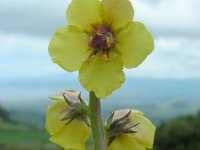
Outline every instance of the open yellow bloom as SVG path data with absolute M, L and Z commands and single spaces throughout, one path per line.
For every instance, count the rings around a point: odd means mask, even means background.
M 138 22 L 133 22 L 134 11 L 130 1 L 128 0 L 72 0 L 72 1 L 67 11 L 67 18 L 69 25 L 58 30 L 54 35 L 49 44 L 49 53 L 54 62 L 61 66 L 64 69 L 68 71 L 79 71 L 79 80 L 83 87 L 89 91 L 94 91 L 97 97 L 104 98 L 122 85 L 125 79 L 123 71 L 123 67 L 130 68 L 136 67 L 143 62 L 147 55 L 151 53 L 154 48 L 153 38 L 142 23 Z
M 118 110 L 120 111 L 116 111 L 113 118 L 113 122 L 116 122 L 117 118 L 118 119 L 122 122 L 122 118 L 128 113 L 130 112 L 131 113 L 127 116 L 129 121 L 122 129 L 118 130 L 119 132 L 123 131 L 125 133 L 118 134 L 117 132 L 117 135 L 109 146 L 108 149 L 109 150 L 141 150 L 152 149 L 153 145 L 154 138 L 155 132 L 155 127 L 148 119 L 144 117 L 143 113 L 137 110 L 127 110 Z M 112 130 L 116 131 L 116 125 L 113 125 Z M 132 133 L 129 132 L 131 131 Z M 120 124 L 123 124 L 124 122 L 123 123 Z
M 68 124 L 67 125 L 68 120 L 62 120 L 70 110 L 70 106 L 67 104 L 62 95 L 63 94 L 59 94 L 49 98 L 56 100 L 54 103 L 49 106 L 48 107 L 46 115 L 46 129 L 50 134 L 51 136 L 50 141 L 62 147 L 66 150 L 85 150 L 85 144 L 88 138 L 89 138 L 90 128 L 86 125 L 84 121 L 79 118 L 77 118 L 72 121 Z M 68 92 L 70 91 L 66 91 L 64 92 Z M 72 93 L 75 94 L 77 93 Z

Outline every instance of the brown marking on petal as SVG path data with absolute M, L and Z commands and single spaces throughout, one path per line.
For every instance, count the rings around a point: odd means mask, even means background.
M 67 107 L 62 109 L 58 112 L 65 115 L 65 114 L 71 110 L 69 109 L 71 108 Z

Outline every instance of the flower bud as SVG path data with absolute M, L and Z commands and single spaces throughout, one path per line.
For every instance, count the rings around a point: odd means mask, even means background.
M 124 110 L 120 110 L 113 112 L 110 116 L 107 121 L 106 128 L 107 136 L 107 140 L 108 150 L 119 150 L 123 149 L 130 150 L 145 150 L 146 148 L 150 148 L 150 150 L 153 146 L 153 144 L 155 132 L 156 127 L 146 118 L 145 118 L 143 113 L 137 110 L 126 109 Z
M 84 150 L 85 148 L 85 144 L 89 136 L 90 128 L 88 127 L 89 125 L 87 118 L 87 106 L 83 100 L 81 98 L 80 92 L 75 91 L 71 90 L 66 91 L 60 92 L 50 96 L 51 99 L 56 100 L 54 103 L 48 106 L 46 116 L 46 128 L 48 132 L 49 132 L 51 136 L 50 141 L 59 145 L 65 149 L 77 149 Z

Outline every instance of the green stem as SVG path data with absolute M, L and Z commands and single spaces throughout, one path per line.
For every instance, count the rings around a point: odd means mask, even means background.
M 94 142 L 95 150 L 106 150 L 106 143 L 104 131 L 102 119 L 101 112 L 101 108 L 100 99 L 96 97 L 94 92 L 90 92 L 89 106 L 90 112 L 90 118 L 92 131 Z

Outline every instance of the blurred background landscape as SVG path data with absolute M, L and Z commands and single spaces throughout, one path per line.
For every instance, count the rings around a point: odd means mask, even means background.
M 199 9 L 200 1 L 196 0 L 131 0 L 135 9 L 135 20 L 143 22 L 155 37 L 155 51 L 138 68 L 129 70 L 125 69 L 126 77 L 126 81 L 120 89 L 115 92 L 105 100 L 102 101 L 103 105 L 103 115 L 105 119 L 111 111 L 116 109 L 129 108 L 139 109 L 144 112 L 146 116 L 152 120 L 158 127 L 155 142 L 155 150 L 200 150 L 200 112 L 200 71 L 200 11 Z M 53 63 L 48 55 L 48 43 L 52 35 L 58 28 L 66 25 L 65 12 L 70 0 L 62 0 L 58 1 L 48 0 L 34 0 L 29 1 L 21 0 L 1 0 L 0 3 L 0 105 L 0 150 L 59 150 L 60 148 L 48 141 L 49 136 L 45 131 L 45 111 L 47 106 L 52 102 L 47 97 L 55 92 L 67 89 L 76 89 L 82 91 L 83 96 L 87 99 L 87 93 L 80 85 L 77 77 L 77 73 L 68 73 L 63 70 Z M 91 149 L 91 140 L 88 143 L 88 150 Z

